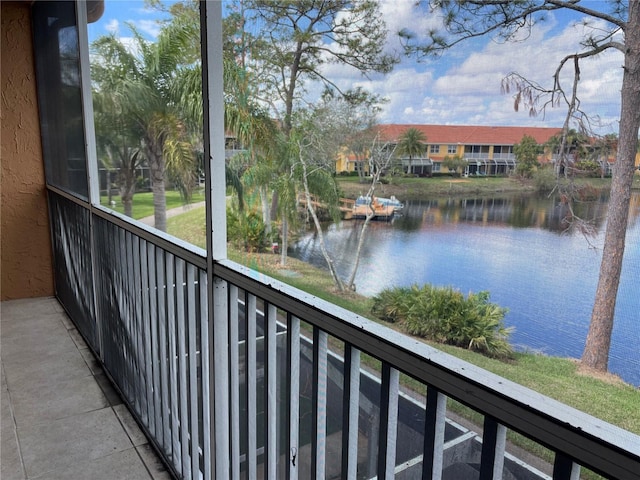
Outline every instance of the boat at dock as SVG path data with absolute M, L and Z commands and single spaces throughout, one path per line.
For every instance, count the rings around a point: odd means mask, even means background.
M 394 215 L 397 209 L 402 208 L 402 204 L 397 202 L 400 206 L 391 203 L 391 199 L 380 199 L 376 197 L 371 198 L 369 197 L 361 196 L 356 201 L 353 207 L 353 211 L 352 218 L 357 219 L 367 218 L 367 216 L 373 214 L 373 219 L 384 220 L 390 220 Z M 386 200 L 386 202 L 382 202 L 381 200 Z
M 378 197 L 374 197 L 375 201 L 385 206 L 392 206 L 394 209 L 394 211 L 399 211 L 404 208 L 404 204 L 399 201 L 393 194 L 390 198 Z M 368 205 L 370 202 L 370 197 L 366 196 L 359 196 L 356 200 L 355 205 Z

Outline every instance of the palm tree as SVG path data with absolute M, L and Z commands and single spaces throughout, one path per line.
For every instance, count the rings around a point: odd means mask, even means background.
M 415 128 L 409 128 L 400 137 L 398 145 L 399 154 L 408 156 L 409 160 L 408 170 L 407 173 L 412 174 L 412 158 L 415 156 L 421 156 L 425 149 L 426 137 L 423 132 Z
M 195 156 L 189 134 L 189 123 L 176 95 L 176 82 L 185 76 L 184 72 L 194 68 L 195 64 L 185 53 L 185 46 L 189 40 L 187 35 L 177 35 L 175 29 L 163 28 L 157 42 L 149 43 L 130 25 L 133 35 L 133 46 L 127 47 L 114 36 L 102 36 L 94 42 L 93 47 L 98 56 L 97 64 L 110 60 L 120 65 L 118 72 L 120 80 L 112 86 L 121 102 L 120 108 L 123 114 L 134 121 L 140 133 L 143 151 L 149 165 L 153 195 L 155 228 L 166 231 L 166 213 L 165 184 L 168 168 L 184 186 L 189 186 L 194 172 Z
M 572 165 L 577 161 L 587 156 L 587 147 L 589 141 L 588 137 L 582 133 L 574 129 L 564 130 L 549 139 L 546 145 L 551 151 L 557 153 L 556 168 L 556 176 L 562 175 L 567 176 Z
M 125 215 L 132 217 L 132 202 L 136 184 L 136 170 L 141 164 L 144 158 L 141 154 L 140 132 L 132 118 L 122 108 L 123 102 L 118 96 L 118 89 L 117 84 L 123 80 L 118 72 L 118 65 L 104 64 L 92 65 L 92 76 L 96 87 L 92 92 L 97 150 L 99 162 L 107 171 L 107 186 L 109 201 L 111 200 L 111 171 L 117 171 L 117 183 Z

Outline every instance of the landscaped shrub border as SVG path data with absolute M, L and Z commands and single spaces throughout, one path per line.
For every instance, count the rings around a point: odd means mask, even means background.
M 422 286 L 398 287 L 384 290 L 373 298 L 372 313 L 384 321 L 395 323 L 406 333 L 441 343 L 449 344 L 473 350 L 495 358 L 510 358 L 513 354 L 513 349 L 508 340 L 511 329 L 504 326 L 504 319 L 507 309 L 491 302 L 489 292 L 469 293 L 466 297 L 459 291 L 451 287 L 438 287 L 428 284 Z

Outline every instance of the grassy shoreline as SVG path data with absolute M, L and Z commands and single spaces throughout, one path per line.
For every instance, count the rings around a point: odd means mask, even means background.
M 536 193 L 536 188 L 533 180 L 524 180 L 513 177 L 480 177 L 458 178 L 445 176 L 431 178 L 397 177 L 389 179 L 389 183 L 377 185 L 375 194 L 382 197 L 394 195 L 402 201 L 422 199 L 435 196 L 450 195 L 456 196 L 465 195 L 528 194 Z M 344 177 L 338 176 L 337 180 L 343 194 L 350 199 L 366 193 L 369 187 L 368 183 L 360 184 L 357 177 Z M 576 185 L 588 185 L 597 189 L 609 190 L 611 183 L 611 178 L 579 178 L 574 180 Z M 635 174 L 633 184 L 633 190 L 640 190 L 640 174 Z

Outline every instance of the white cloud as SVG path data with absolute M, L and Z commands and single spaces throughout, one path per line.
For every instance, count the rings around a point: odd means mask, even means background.
M 119 30 L 119 23 L 117 19 L 111 19 L 104 27 L 109 33 L 113 34 L 117 34 Z
M 160 24 L 155 20 L 142 19 L 140 20 L 132 20 L 130 21 L 135 27 L 139 31 L 147 34 L 153 38 L 153 39 L 157 38 L 160 32 Z
M 378 88 L 390 97 L 390 103 L 384 107 L 383 121 L 398 123 L 454 123 L 465 124 L 482 123 L 498 125 L 561 125 L 566 108 L 547 109 L 545 115 L 531 118 L 526 111 L 514 112 L 512 95 L 501 94 L 501 81 L 508 73 L 515 72 L 545 87 L 552 86 L 552 77 L 562 58 L 568 55 L 582 50 L 579 44 L 585 33 L 583 24 L 569 25 L 562 29 L 557 29 L 555 20 L 552 16 L 548 22 L 533 29 L 529 38 L 520 42 L 498 44 L 490 40 L 479 49 L 470 48 L 468 53 L 456 63 L 454 57 L 447 54 L 441 59 L 422 66 L 426 71 L 416 78 L 416 66 L 400 65 L 390 77 L 391 81 L 377 84 Z M 610 125 L 606 131 L 615 130 L 619 107 L 619 92 L 622 75 L 622 55 L 614 51 L 581 62 L 581 81 L 579 92 L 582 109 L 592 116 L 600 116 L 602 122 Z M 560 78 L 565 89 L 570 89 L 573 77 L 570 67 Z M 420 84 L 419 79 L 429 77 L 429 82 Z M 604 26 L 596 23 L 590 28 L 600 28 Z M 407 83 L 414 85 L 410 92 L 406 87 Z M 468 47 L 476 47 L 471 42 Z M 400 1 L 399 6 L 406 5 Z
M 343 89 L 359 87 L 388 98 L 379 119 L 385 123 L 424 123 L 559 126 L 563 123 L 566 107 L 551 108 L 536 117 L 529 117 L 527 110 L 514 111 L 512 95 L 500 93 L 502 80 L 511 72 L 517 72 L 524 77 L 546 88 L 552 85 L 553 75 L 564 56 L 583 50 L 580 43 L 588 29 L 593 33 L 607 28 L 602 22 L 593 22 L 589 27 L 578 21 L 567 25 L 567 20 L 548 14 L 546 22 L 536 25 L 526 39 L 515 42 L 499 43 L 489 39 L 468 41 L 447 52 L 439 59 L 417 63 L 414 59 L 403 57 L 392 73 L 386 76 L 375 74 L 366 79 L 355 68 L 337 64 L 326 64 L 321 72 Z M 620 53 L 611 51 L 582 61 L 579 94 L 583 110 L 592 116 L 598 116 L 604 125 L 601 134 L 616 130 L 619 113 L 622 57 Z M 401 47 L 397 33 L 401 28 L 409 27 L 415 32 L 425 32 L 439 24 L 440 18 L 424 9 L 417 14 L 414 0 L 381 0 L 381 10 L 389 31 L 385 52 L 399 52 Z M 573 75 L 569 67 L 561 76 L 563 88 L 570 89 Z M 316 92 L 317 88 L 309 85 L 309 92 Z

